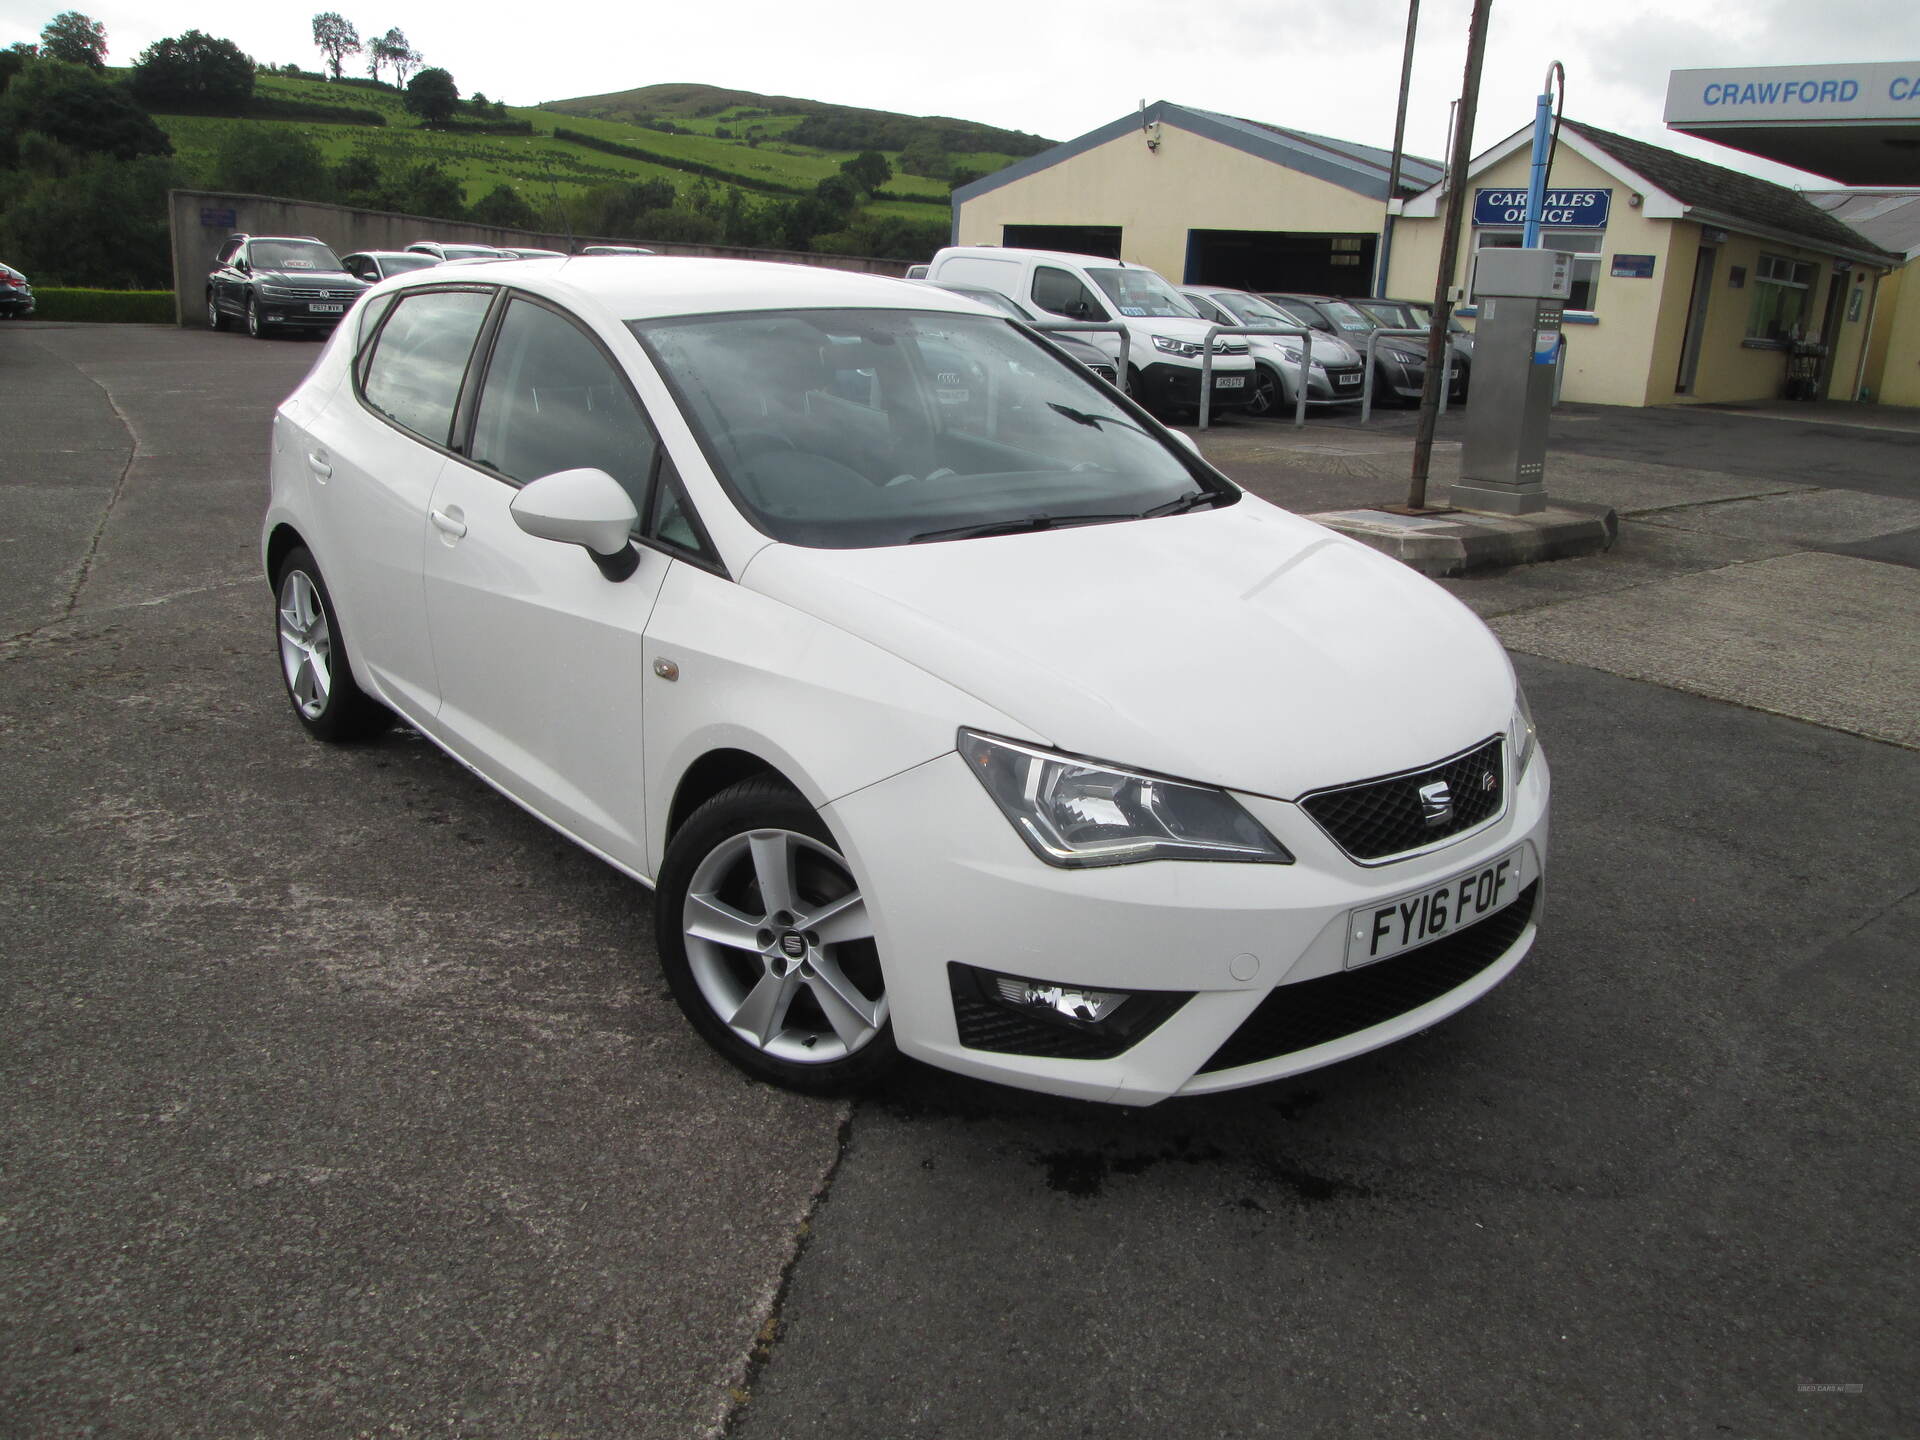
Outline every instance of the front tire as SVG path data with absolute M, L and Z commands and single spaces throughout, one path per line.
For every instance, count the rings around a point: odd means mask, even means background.
M 1246 415 L 1256 418 L 1266 418 L 1277 414 L 1284 402 L 1284 387 L 1278 375 L 1265 364 L 1256 364 L 1252 400 L 1245 410 Z
M 267 338 L 260 316 L 257 302 L 254 297 L 248 296 L 245 309 L 245 323 L 249 335 L 257 339 Z
M 382 731 L 392 722 L 392 714 L 360 690 L 352 675 L 351 665 L 331 600 L 311 552 L 298 546 L 284 558 L 275 581 L 277 641 L 283 681 L 296 717 L 308 732 L 322 741 L 337 742 L 366 738 Z
M 708 800 L 676 832 L 669 844 L 656 890 L 656 927 L 662 968 L 675 999 L 700 1035 L 736 1067 L 756 1078 L 809 1094 L 844 1094 L 872 1083 L 898 1063 L 883 974 L 866 905 L 850 869 L 818 814 L 802 797 L 774 777 L 743 781 Z

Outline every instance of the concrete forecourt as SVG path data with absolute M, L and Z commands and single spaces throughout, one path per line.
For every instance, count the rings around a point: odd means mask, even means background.
M 0 650 L 7 1002 L 0 1028 L 7 1161 L 0 1181 L 0 1429 L 8 1433 L 884 1436 L 962 1434 L 1895 1434 L 1911 1429 L 1914 1332 L 1903 1209 L 1915 1186 L 1912 944 L 1920 928 L 1920 428 L 1872 407 L 1555 413 L 1548 486 L 1557 497 L 1614 506 L 1621 536 L 1611 553 L 1448 583 L 1512 649 L 1557 773 L 1553 886 L 1536 951 L 1487 999 L 1421 1037 L 1295 1081 L 1133 1113 L 1014 1093 L 921 1069 L 849 1106 L 749 1084 L 680 1023 L 653 959 L 649 895 L 532 821 L 410 732 L 322 754 L 286 715 L 257 548 L 271 413 L 319 347 L 173 329 L 16 323 L 0 328 L 8 439 L 0 449 Z M 1410 421 L 1224 422 L 1200 441 L 1229 476 L 1303 514 L 1381 502 L 1403 490 Z M 1442 426 L 1436 478 L 1457 456 L 1457 417 Z

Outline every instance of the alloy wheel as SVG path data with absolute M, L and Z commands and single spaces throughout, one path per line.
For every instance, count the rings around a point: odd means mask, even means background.
M 307 720 L 317 720 L 326 708 L 332 689 L 332 638 L 323 603 L 311 577 L 295 568 L 284 577 L 280 590 L 278 630 L 281 661 L 287 687 L 297 709 Z
M 863 898 L 843 858 L 823 842 L 791 829 L 767 828 L 734 834 L 704 856 L 689 883 L 681 921 L 688 964 L 703 1000 L 736 1037 L 772 1059 L 805 1065 L 841 1061 L 871 1044 L 887 1022 L 888 1008 L 870 921 Z

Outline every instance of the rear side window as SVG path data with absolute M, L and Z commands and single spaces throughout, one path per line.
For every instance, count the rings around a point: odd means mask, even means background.
M 641 410 L 607 355 L 567 318 L 541 305 L 516 298 L 510 303 L 498 332 L 478 406 L 470 457 L 474 463 L 523 483 L 563 470 L 592 467 L 608 473 L 626 489 L 643 517 L 656 443 Z
M 381 327 L 361 383 L 366 403 L 399 425 L 440 447 L 448 444 L 455 407 L 474 343 L 493 297 L 490 291 L 430 291 L 406 294 L 397 301 Z
M 1068 271 L 1048 266 L 1039 266 L 1034 273 L 1031 292 L 1034 303 L 1043 310 L 1074 320 L 1096 321 L 1108 318 L 1105 311 L 1082 282 Z

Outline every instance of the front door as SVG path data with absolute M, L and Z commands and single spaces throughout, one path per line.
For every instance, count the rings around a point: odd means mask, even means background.
M 583 327 L 555 308 L 518 296 L 503 314 L 475 409 L 467 459 L 448 461 L 432 496 L 424 570 L 427 614 L 442 698 L 436 724 L 443 742 L 536 813 L 635 872 L 646 874 L 642 705 L 645 628 L 671 560 L 645 548 L 635 573 L 610 580 L 583 548 L 532 537 L 517 528 L 509 508 L 523 483 L 563 470 L 596 467 L 622 483 L 642 515 L 659 448 L 639 404 L 612 359 Z
M 1700 245 L 1697 254 L 1690 303 L 1686 321 L 1684 342 L 1675 383 L 1676 393 L 1690 393 L 1696 377 L 1711 294 L 1717 249 L 1709 245 Z

